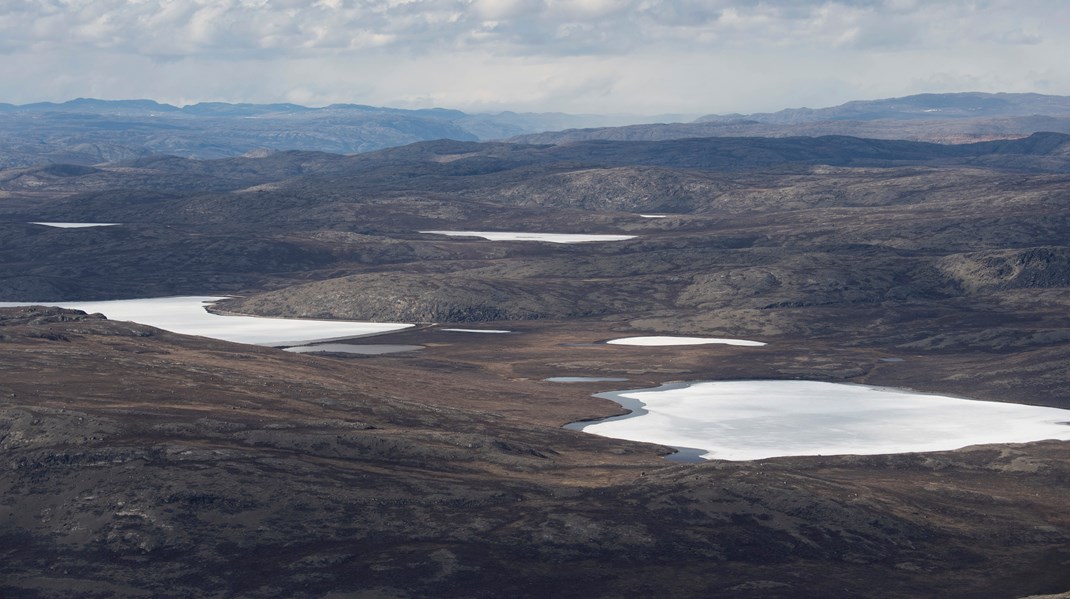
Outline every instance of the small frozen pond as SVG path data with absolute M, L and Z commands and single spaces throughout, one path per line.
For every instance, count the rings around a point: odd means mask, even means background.
M 587 234 L 530 233 L 520 232 L 456 231 L 430 230 L 432 231 L 418 231 L 425 234 L 436 234 L 450 236 L 477 237 L 494 241 L 536 241 L 562 244 L 604 241 L 620 241 L 634 239 L 635 235 Z
M 120 223 L 83 223 L 61 222 L 32 222 L 28 224 L 33 224 L 57 228 L 80 228 L 95 227 L 116 226 Z
M 766 343 L 754 341 L 733 339 L 698 337 L 668 336 L 637 336 L 610 340 L 605 343 L 609 344 L 633 346 L 666 346 L 689 345 L 720 344 L 738 346 L 750 346 L 754 347 L 767 345 Z
M 963 399 L 868 386 L 804 381 L 732 381 L 668 384 L 656 389 L 644 389 L 598 394 L 632 410 L 631 414 L 598 421 L 570 423 L 567 428 L 614 438 L 648 442 L 693 450 L 686 453 L 706 459 L 749 460 L 782 456 L 897 453 L 950 450 L 977 444 L 1030 442 L 1047 439 L 1070 440 L 1070 410 Z
M 624 382 L 630 380 L 626 378 L 616 377 L 579 376 L 561 376 L 559 377 L 551 377 L 542 379 L 547 382 L 564 383 L 604 382 Z
M 299 353 L 341 353 L 363 355 L 379 355 L 422 350 L 425 346 L 414 345 L 371 344 L 362 345 L 335 343 L 298 346 L 285 348 L 284 351 Z
M 665 218 L 669 215 L 661 214 L 639 214 L 638 216 L 642 217 L 643 218 L 650 218 L 654 219 L 659 218 Z
M 411 327 L 411 324 L 269 318 L 210 314 L 204 306 L 225 298 L 202 296 L 180 296 L 175 297 L 83 302 L 0 302 L 0 307 L 34 305 L 46 305 L 83 310 L 89 313 L 101 313 L 111 320 L 136 322 L 183 334 L 196 335 L 234 342 L 275 346 L 294 345 L 372 335 Z
M 494 334 L 505 334 L 512 333 L 512 331 L 508 330 L 480 329 L 449 328 L 440 328 L 439 331 L 452 332 L 471 333 Z

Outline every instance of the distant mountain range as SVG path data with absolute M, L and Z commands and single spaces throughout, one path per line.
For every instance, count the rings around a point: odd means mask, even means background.
M 897 98 L 863 101 L 854 101 L 833 107 L 817 109 L 802 108 L 782 110 L 774 113 L 759 113 L 748 115 L 708 115 L 700 118 L 695 122 L 733 122 L 744 121 L 761 123 L 790 125 L 831 120 L 869 121 L 890 119 L 895 120 L 930 120 L 1017 117 L 1040 115 L 1061 115 L 1070 116 L 1070 97 L 1024 93 L 949 93 L 945 94 L 921 94 Z
M 950 93 L 946 94 L 922 94 L 898 98 L 850 102 L 834 107 L 815 109 L 804 108 L 788 109 L 772 113 L 708 115 L 689 123 L 651 124 L 577 129 L 519 136 L 511 140 L 527 143 L 567 143 L 590 140 L 651 141 L 697 137 L 771 137 L 845 135 L 869 138 L 958 143 L 1024 137 L 1036 132 L 1053 132 L 1070 133 L 1070 97 L 1035 94 Z
M 231 104 L 216 102 L 177 107 L 144 99 L 124 99 L 120 101 L 80 98 L 59 104 L 50 102 L 22 105 L 0 104 L 0 168 L 56 163 L 92 165 L 156 154 L 166 154 L 196 158 L 220 158 L 243 155 L 249 152 L 299 150 L 352 154 L 434 139 L 473 141 L 503 138 L 572 127 L 614 126 L 653 120 L 674 120 L 694 118 L 682 116 L 649 117 L 587 114 L 501 112 L 493 114 L 473 114 L 441 108 L 411 110 L 341 103 L 316 109 L 292 104 Z
M 439 108 L 413 110 L 340 103 L 316 109 L 294 104 L 235 104 L 212 102 L 178 107 L 149 100 L 103 100 L 82 98 L 61 103 L 47 102 L 23 105 L 0 104 L 0 168 L 48 163 L 97 164 L 160 154 L 206 159 L 238 156 L 253 151 L 307 150 L 347 154 L 365 152 L 427 140 L 444 139 L 471 141 L 505 138 L 521 134 L 578 127 L 615 126 L 639 122 L 688 119 L 694 115 L 663 115 L 659 117 L 628 115 L 575 115 L 559 113 L 520 113 L 474 114 Z
M 850 102 L 836 107 L 817 109 L 802 108 L 747 115 L 708 115 L 695 120 L 687 115 L 630 116 L 626 115 L 574 115 L 559 113 L 521 113 L 473 114 L 442 108 L 412 110 L 342 103 L 314 109 L 294 104 L 201 103 L 180 107 L 148 100 L 118 100 L 78 99 L 60 103 L 47 102 L 23 105 L 0 104 L 0 168 L 57 163 L 95 165 L 163 154 L 202 159 L 221 158 L 277 151 L 298 150 L 353 154 L 437 139 L 464 141 L 501 140 L 540 144 L 557 144 L 591 140 L 652 141 L 697 137 L 778 137 L 831 135 L 953 143 L 1020 138 L 1040 131 L 1070 133 L 1070 97 L 1045 95 L 960 93 L 956 94 L 926 94 L 894 99 Z

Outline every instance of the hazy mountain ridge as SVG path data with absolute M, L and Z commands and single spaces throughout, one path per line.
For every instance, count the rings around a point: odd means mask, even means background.
M 831 120 L 867 121 L 894 119 L 898 120 L 941 119 L 1018 117 L 1040 115 L 1070 115 L 1070 97 L 1029 93 L 994 93 L 963 92 L 959 93 L 928 93 L 888 99 L 851 101 L 838 106 L 815 109 L 806 108 L 788 109 L 772 113 L 765 113 L 721 115 L 707 115 L 699 118 L 695 122 L 729 122 L 742 120 L 782 125 Z
M 959 143 L 992 139 L 1012 139 L 1043 131 L 1070 133 L 1070 98 L 1032 94 L 925 94 L 887 100 L 859 101 L 825 109 L 796 109 L 753 115 L 711 115 L 690 123 L 688 115 L 664 115 L 644 118 L 625 115 L 572 115 L 560 113 L 523 113 L 471 114 L 443 108 L 413 110 L 340 103 L 315 109 L 293 104 L 236 104 L 208 102 L 179 107 L 148 100 L 109 101 L 83 98 L 61 103 L 45 102 L 20 106 L 0 104 L 0 167 L 29 166 L 45 163 L 96 164 L 128 160 L 158 153 L 207 159 L 239 156 L 251 152 L 297 150 L 352 154 L 438 139 L 466 141 L 501 139 L 524 143 L 557 144 L 589 140 L 651 141 L 695 137 L 781 137 L 839 135 L 859 137 Z M 634 124 L 646 120 L 658 124 Z
M 561 113 L 526 113 L 468 114 L 463 111 L 439 108 L 413 110 L 352 104 L 336 104 L 318 108 L 289 104 L 235 104 L 211 101 L 179 107 L 148 100 L 102 100 L 82 98 L 62 103 L 45 102 L 18 106 L 9 104 L 0 105 L 0 167 L 24 166 L 59 162 L 85 164 L 120 161 L 152 154 L 168 154 L 209 159 L 238 156 L 254 150 L 302 150 L 349 154 L 444 138 L 470 141 L 505 138 L 526 133 L 583 126 L 619 125 L 645 120 L 634 116 L 573 115 Z
M 775 137 L 839 135 L 870 138 L 957 143 L 1024 137 L 1037 132 L 1053 132 L 1070 133 L 1070 97 L 1033 94 L 950 93 L 946 94 L 922 94 L 891 99 L 849 102 L 839 106 L 817 109 L 788 109 L 772 113 L 708 115 L 689 123 L 648 124 L 539 133 L 515 137 L 511 141 L 523 143 L 569 143 L 588 140 L 644 140 L 649 141 L 712 136 L 725 137 L 748 136 Z

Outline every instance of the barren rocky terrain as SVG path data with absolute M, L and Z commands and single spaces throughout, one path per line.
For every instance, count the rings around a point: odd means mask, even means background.
M 554 385 L 536 377 L 573 370 L 623 372 L 639 383 L 699 371 L 729 350 L 674 349 L 653 362 L 636 348 L 565 349 L 562 344 L 597 340 L 599 331 L 576 333 L 572 327 L 522 327 L 506 342 L 423 329 L 391 336 L 428 343 L 432 348 L 409 357 L 323 358 L 186 337 L 55 309 L 5 309 L 0 323 L 3 408 L 3 588 L 5 596 L 314 597 L 361 593 L 381 597 L 624 596 L 640 592 L 667 596 L 1016 597 L 1068 587 L 1066 494 L 1069 482 L 1067 443 L 1041 443 L 915 455 L 789 459 L 673 465 L 658 458 L 666 449 L 563 430 L 560 423 L 615 411 L 609 402 L 585 397 L 596 385 Z
M 0 309 L 0 553 L 0 595 L 17 597 L 338 597 L 657 596 L 694 597 L 1022 597 L 1070 590 L 1069 443 L 984 446 L 939 453 L 676 464 L 662 459 L 671 449 L 563 430 L 564 423 L 620 413 L 619 405 L 590 396 L 620 383 L 554 384 L 541 379 L 563 375 L 624 377 L 636 389 L 676 380 L 775 378 L 865 383 L 1070 409 L 1070 249 L 1070 137 L 1050 132 L 1014 140 L 956 146 L 849 138 L 711 139 L 537 145 L 435 141 L 353 156 L 298 151 L 214 161 L 154 157 L 89 166 L 35 166 L 0 171 L 0 301 L 107 299 L 185 294 L 234 295 L 217 310 L 252 314 L 416 322 L 418 327 L 377 338 L 376 342 L 425 346 L 420 352 L 363 357 L 315 356 L 189 337 L 56 308 Z M 453 238 L 419 232 L 434 229 L 629 234 L 634 240 L 563 245 Z M 763 348 L 608 346 L 601 341 L 632 334 L 699 334 L 762 340 Z M 508 335 L 465 335 L 440 331 L 446 322 L 515 331 Z M 115 227 L 58 230 L 30 222 L 121 222 Z

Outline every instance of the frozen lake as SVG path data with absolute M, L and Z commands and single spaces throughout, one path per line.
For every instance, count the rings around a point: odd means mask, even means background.
M 803 381 L 731 381 L 668 384 L 656 389 L 631 390 L 598 394 L 632 410 L 631 414 L 593 422 L 571 423 L 567 428 L 615 438 L 654 443 L 692 450 L 689 454 L 706 459 L 749 460 L 782 456 L 897 453 L 950 450 L 976 444 L 1028 442 L 1049 439 L 1070 440 L 1070 410 L 963 399 L 869 386 Z
M 425 234 L 436 234 L 450 236 L 477 237 L 494 241 L 536 241 L 562 244 L 604 241 L 620 241 L 634 239 L 635 235 L 585 234 L 530 233 L 521 232 L 456 231 L 429 230 L 431 231 L 418 231 Z
M 307 344 L 312 342 L 344 339 L 377 334 L 411 327 L 411 324 L 269 318 L 210 314 L 204 306 L 225 298 L 206 296 L 179 296 L 174 297 L 82 302 L 0 302 L 0 307 L 34 305 L 46 305 L 83 310 L 89 313 L 101 313 L 111 320 L 136 322 L 178 333 L 201 336 L 234 342 L 274 346 Z
M 120 223 L 83 223 L 61 222 L 32 222 L 28 224 L 33 224 L 57 228 L 80 228 L 95 227 L 116 226 Z

